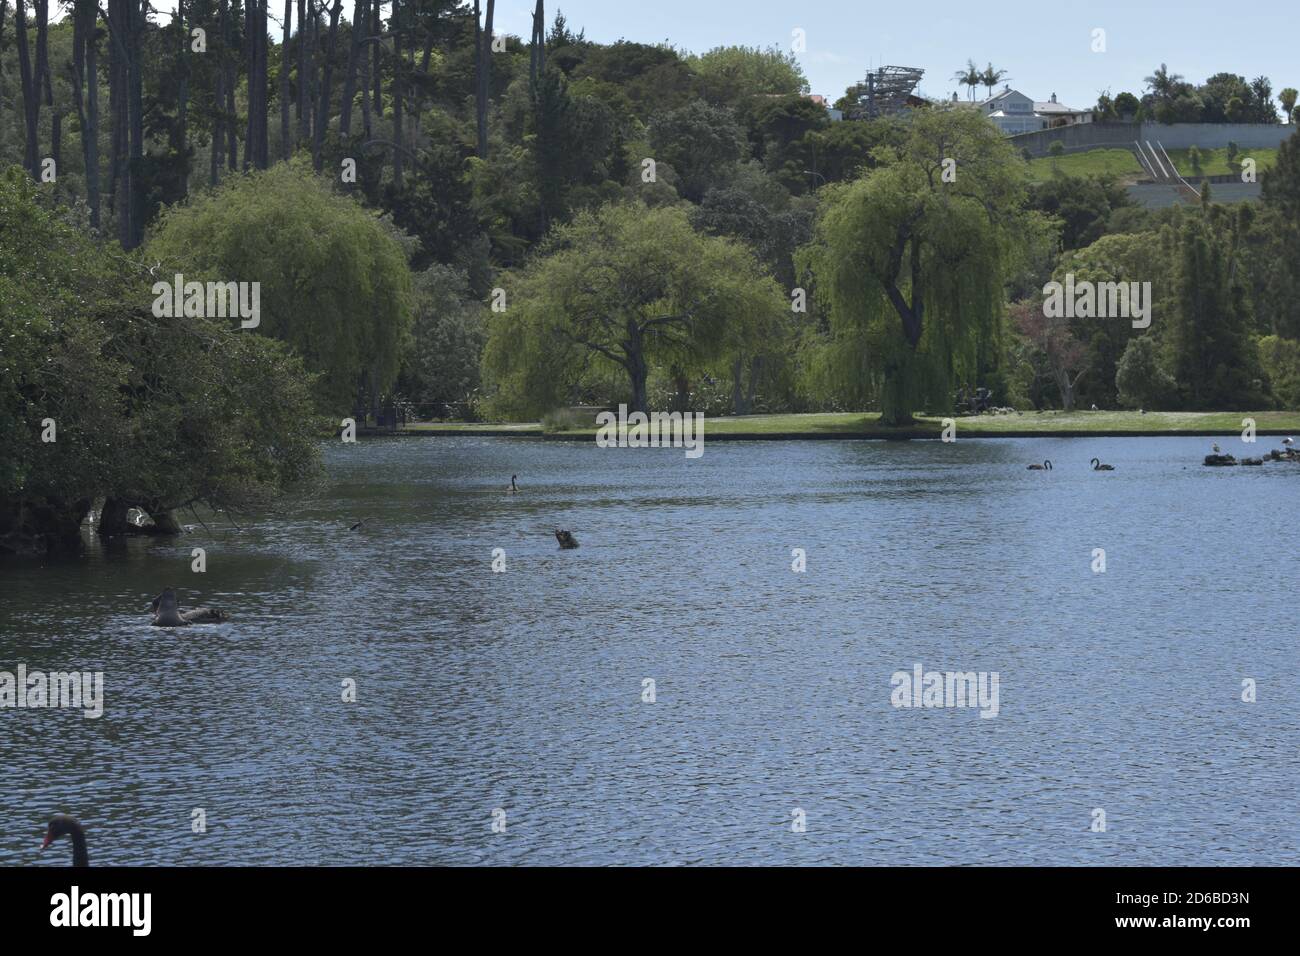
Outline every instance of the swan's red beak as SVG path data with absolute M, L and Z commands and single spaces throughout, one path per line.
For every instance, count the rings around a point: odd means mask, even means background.
M 44 841 L 41 847 L 42 851 L 47 848 L 53 843 L 54 837 L 48 830 L 44 838 Z

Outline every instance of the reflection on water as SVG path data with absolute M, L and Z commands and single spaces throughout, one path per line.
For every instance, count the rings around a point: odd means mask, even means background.
M 327 450 L 330 485 L 317 497 L 233 526 L 217 517 L 182 540 L 93 544 L 79 561 L 0 566 L 0 668 L 104 670 L 107 713 L 98 722 L 67 711 L 0 710 L 0 864 L 67 865 L 68 845 L 36 853 L 49 814 L 70 811 L 87 823 L 92 864 L 670 863 L 1277 864 L 1296 860 L 1295 589 L 1300 563 L 1293 541 L 1300 468 L 1202 469 L 1206 439 L 714 443 L 694 462 L 677 450 L 619 449 L 509 438 L 376 440 Z M 927 669 L 999 672 L 1001 711 L 891 708 L 890 675 L 919 663 Z M 152 630 L 142 607 L 164 584 L 232 612 L 229 625 Z M 572 529 L 582 548 L 559 551 L 553 528 Z M 207 573 L 190 573 L 190 548 L 207 548 Z M 1089 832 L 1094 807 L 1106 810 L 1108 833 Z M 191 811 L 206 810 L 208 833 L 191 834 Z M 1240 701 L 1243 678 L 1258 681 L 1258 702 Z M 1091 572 L 1093 548 L 1106 549 L 1107 573 Z M 807 573 L 791 572 L 793 548 L 806 550 Z M 793 809 L 806 811 L 807 833 L 790 832 Z M 1118 466 L 1113 474 L 1088 471 L 1093 455 Z M 344 679 L 357 681 L 357 703 L 340 700 Z M 507 572 L 492 573 L 493 548 L 505 549 Z M 492 833 L 493 809 L 506 809 L 506 833 Z M 656 681 L 656 702 L 642 703 L 642 679 Z M 503 494 L 513 472 L 524 492 Z M 1025 470 L 1050 457 L 1054 472 Z

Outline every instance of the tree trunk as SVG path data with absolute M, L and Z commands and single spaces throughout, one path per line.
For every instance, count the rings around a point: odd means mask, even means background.
M 141 45 L 145 14 L 140 0 L 128 0 L 125 4 L 129 55 L 127 63 L 129 81 L 128 86 L 128 108 L 130 135 L 129 147 L 130 153 L 127 175 L 129 186 L 129 243 L 124 246 L 128 250 L 136 248 L 143 241 L 144 193 L 137 181 L 144 155 L 143 110 L 143 81 L 141 65 Z
M 371 95 L 371 60 L 368 52 L 364 47 L 360 53 L 359 68 L 361 76 L 361 99 L 363 130 L 363 142 L 369 141 L 371 137 L 372 124 L 371 119 L 372 112 Z M 374 10 L 378 8 L 379 0 L 373 0 L 369 10 Z M 379 47 L 376 39 L 372 44 L 375 48 Z
M 33 76 L 27 33 L 25 0 L 16 0 L 15 31 L 17 41 L 25 124 L 25 141 L 24 164 L 33 178 L 39 182 L 38 124 L 40 97 L 39 79 Z
M 63 113 L 61 109 L 55 111 L 52 116 L 51 129 L 51 153 L 50 157 L 53 161 L 55 172 L 61 167 L 61 155 L 62 123 Z
M 244 52 L 246 73 L 247 111 L 244 148 L 243 169 L 246 173 L 255 166 L 256 148 L 257 81 L 257 18 L 256 11 L 259 0 L 245 0 L 245 13 Z
M 97 527 L 98 534 L 103 537 L 114 535 L 130 533 L 134 526 L 127 520 L 127 514 L 133 506 L 130 502 L 114 497 L 108 497 L 104 502 Z
M 172 511 L 156 505 L 147 508 L 146 510 L 154 524 L 152 533 L 163 535 L 178 535 L 183 534 L 184 530 L 175 517 Z
M 281 155 L 283 160 L 289 160 L 293 147 L 290 116 L 290 93 L 288 52 L 291 34 L 291 26 L 293 7 L 293 0 L 285 0 L 281 55 L 280 78 L 281 136 Z
M 310 122 L 307 110 L 307 93 L 308 89 L 307 76 L 309 23 L 306 0 L 297 0 L 297 6 L 299 23 L 298 32 L 297 94 L 298 138 L 302 143 L 310 138 Z
M 220 170 L 224 156 L 224 132 L 223 119 L 225 107 L 224 98 L 226 45 L 228 12 L 226 0 L 219 0 L 218 31 L 221 43 L 215 47 L 217 52 L 216 65 L 214 71 L 214 90 L 209 171 L 210 185 L 214 187 L 219 184 Z
M 916 393 L 916 379 L 919 372 L 917 354 L 909 349 L 887 363 L 884 372 L 881 395 L 881 424 L 887 426 L 905 426 L 914 423 L 913 411 Z
M 86 84 L 86 125 L 83 131 L 83 139 L 85 140 L 87 193 L 91 225 L 97 232 L 100 228 L 101 208 L 100 189 L 99 144 L 98 71 L 97 42 L 95 29 L 97 9 L 93 1 L 86 4 L 85 49 L 85 71 L 91 82 Z
M 399 0 L 393 0 L 390 16 L 390 28 L 393 34 L 394 50 L 392 89 L 393 101 L 393 137 L 396 148 L 392 149 L 393 183 L 395 188 L 401 189 L 403 185 L 404 157 L 403 102 L 403 86 L 402 81 L 404 70 L 401 41 L 402 35 L 399 23 Z
M 37 99 L 52 107 L 54 103 L 49 65 L 48 50 L 48 0 L 34 0 L 36 27 L 35 74 Z
M 765 364 L 765 356 L 759 355 L 752 357 L 750 365 L 750 376 L 747 385 L 746 414 L 752 414 L 757 389 Z
M 71 67 L 71 79 L 80 132 L 85 170 L 87 202 L 92 230 L 98 231 L 99 225 L 98 205 L 97 136 L 96 124 L 91 119 L 87 101 L 87 92 L 86 76 L 96 77 L 92 69 L 88 71 L 88 64 L 93 64 L 93 35 L 96 12 L 93 0 L 76 0 L 73 12 L 73 57 Z
M 255 0 L 256 52 L 256 139 L 255 163 L 258 169 L 267 169 L 269 165 L 269 111 L 268 0 Z M 254 105 L 250 96 L 250 113 Z
M 329 116 L 333 65 L 336 49 L 338 24 L 342 7 L 342 0 L 334 0 L 330 13 L 330 21 L 317 116 L 313 149 L 313 164 L 316 171 L 321 172 L 323 159 L 322 155 L 325 132 L 329 124 Z
M 690 393 L 690 383 L 688 375 L 682 368 L 674 366 L 671 370 L 674 386 L 673 411 L 687 411 Z
M 357 74 L 361 60 L 364 55 L 362 43 L 363 35 L 367 28 L 368 18 L 368 0 L 356 0 L 350 34 L 349 55 L 345 72 L 340 108 L 339 131 L 340 139 L 345 141 L 351 136 L 351 120 L 356 89 Z
M 225 63 L 226 77 L 224 87 L 226 97 L 225 122 L 225 129 L 227 141 L 226 154 L 227 167 L 232 173 L 238 169 L 238 126 L 235 93 L 237 85 L 238 65 L 236 54 L 240 46 L 237 12 L 241 9 L 239 0 L 232 0 L 227 52 Z
M 118 238 L 123 248 L 130 250 L 138 246 L 143 236 L 144 195 L 137 181 L 143 156 L 143 94 L 140 61 L 140 41 L 144 18 L 139 0 L 110 0 L 107 16 L 110 38 L 110 94 L 113 119 L 113 189 Z
M 182 156 L 188 158 L 188 104 L 189 82 L 189 56 L 190 36 L 185 17 L 185 8 L 183 0 L 178 0 L 176 18 L 180 25 L 180 58 L 182 67 L 178 93 L 177 120 L 179 147 Z M 189 159 L 186 158 L 181 181 L 181 196 L 187 196 L 190 167 Z
M 477 151 L 480 158 L 486 158 L 488 153 L 488 135 L 487 118 L 490 84 L 490 68 L 492 52 L 492 37 L 495 0 L 487 0 L 484 23 L 478 45 L 476 103 Z M 475 1 L 476 35 L 477 30 L 479 2 Z
M 631 410 L 648 413 L 647 387 L 648 369 L 643 346 L 643 332 L 634 320 L 629 320 L 626 325 L 627 333 L 626 343 L 624 347 L 626 358 L 623 364 L 629 376 L 632 387 L 632 397 Z
M 377 38 L 372 48 L 371 80 L 373 88 L 373 111 L 376 117 L 383 117 L 382 98 L 381 45 Z M 381 34 L 381 12 L 382 0 L 372 0 L 372 22 L 371 35 L 378 38 Z
M 80 549 L 82 542 L 80 534 L 81 524 L 92 503 L 85 499 L 73 501 L 53 497 L 37 498 L 10 498 L 0 496 L 0 555 L 35 556 L 53 553 L 73 553 Z
M 532 34 L 530 44 L 530 81 L 532 86 L 536 87 L 538 81 L 545 69 L 545 29 L 543 0 L 536 0 L 533 16 Z
M 128 189 L 126 179 L 127 126 L 125 113 L 126 85 L 125 43 L 118 21 L 122 11 L 123 0 L 108 0 L 111 21 L 109 27 L 110 154 L 110 195 L 118 241 L 124 245 L 129 241 Z
M 634 363 L 628 369 L 632 387 L 632 400 L 630 410 L 648 413 L 647 382 L 648 371 L 643 360 Z

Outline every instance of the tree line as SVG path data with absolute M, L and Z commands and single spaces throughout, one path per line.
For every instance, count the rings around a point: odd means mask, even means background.
M 792 57 L 779 50 L 727 46 L 695 55 L 663 44 L 596 43 L 536 2 L 529 38 L 497 35 L 494 2 L 292 0 L 275 9 L 253 0 L 188 0 L 164 23 L 140 0 L 71 5 L 68 17 L 51 23 L 46 3 L 7 3 L 0 35 L 0 165 L 18 167 L 5 181 L 0 229 L 19 252 L 0 267 L 5 461 L 0 537 L 72 526 L 90 502 L 109 500 L 167 519 L 179 508 L 265 502 L 316 472 L 315 435 L 346 417 L 402 407 L 424 417 L 537 418 L 580 404 L 734 413 L 869 409 L 898 424 L 918 411 L 951 411 L 958 393 L 983 386 L 1007 407 L 1300 408 L 1299 150 L 1293 137 L 1265 173 L 1262 203 L 1143 210 L 1113 181 L 1036 173 L 978 113 L 936 105 L 901 116 L 833 123 Z M 1067 273 L 1093 281 L 1152 281 L 1155 319 L 1149 330 L 1091 317 L 1048 322 L 1042 289 Z M 260 283 L 264 313 L 261 328 L 152 315 L 152 283 L 172 277 Z M 44 418 L 55 420 L 59 441 L 39 442 Z

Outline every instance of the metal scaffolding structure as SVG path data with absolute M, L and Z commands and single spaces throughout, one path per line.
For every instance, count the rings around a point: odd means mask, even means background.
M 863 119 L 896 113 L 908 107 L 908 103 L 924 74 L 924 69 L 890 65 L 881 67 L 868 73 L 863 81 L 850 89 L 850 99 L 856 103 L 847 110 L 848 118 Z

